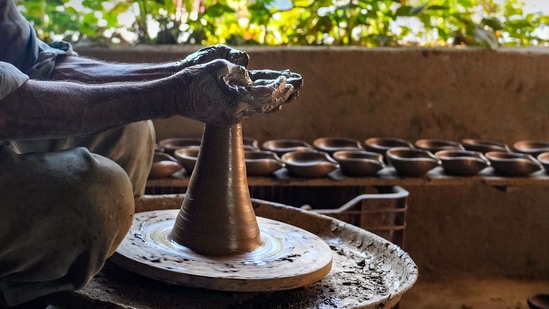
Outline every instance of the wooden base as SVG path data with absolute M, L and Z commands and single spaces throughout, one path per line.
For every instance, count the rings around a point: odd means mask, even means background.
M 250 252 L 231 255 L 201 255 L 169 239 L 169 235 L 179 210 L 161 210 L 136 213 L 131 229 L 111 260 L 120 266 L 138 274 L 163 282 L 179 285 L 225 291 L 258 292 L 293 289 L 313 283 L 325 277 L 330 271 L 332 264 L 332 250 L 321 238 L 305 230 L 282 222 L 260 217 L 256 218 L 260 228 L 262 246 Z

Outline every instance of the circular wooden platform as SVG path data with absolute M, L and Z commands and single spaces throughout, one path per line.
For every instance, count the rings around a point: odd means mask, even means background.
M 261 235 L 262 246 L 250 252 L 226 256 L 207 256 L 199 254 L 169 239 L 169 234 L 172 229 L 179 210 L 160 210 L 135 214 L 133 225 L 111 260 L 120 266 L 138 274 L 163 282 L 179 285 L 225 291 L 255 292 L 285 290 L 304 286 L 315 282 L 326 276 L 330 271 L 332 263 L 332 250 L 321 238 L 303 229 L 275 220 L 257 217 Z

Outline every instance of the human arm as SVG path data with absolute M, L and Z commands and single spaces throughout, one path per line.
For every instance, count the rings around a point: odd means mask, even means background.
M 249 71 L 242 67 L 225 60 L 215 60 L 205 64 L 188 67 L 171 76 L 156 80 L 141 82 L 113 83 L 97 85 L 59 81 L 45 81 L 29 80 L 17 90 L 0 101 L 0 140 L 21 139 L 54 138 L 87 134 L 141 120 L 169 117 L 175 115 L 179 115 L 220 126 L 230 126 L 256 114 L 270 112 L 295 98 L 302 83 L 301 75 L 285 71 Z
M 243 66 L 247 66 L 249 61 L 249 57 L 247 53 L 224 45 L 216 45 L 203 48 L 191 54 L 184 59 L 176 62 L 156 63 L 123 63 L 109 62 L 90 58 L 74 56 L 60 56 L 57 58 L 55 68 L 51 76 L 51 80 L 56 80 L 77 81 L 91 83 L 103 83 L 129 81 L 140 81 L 157 79 L 167 77 L 184 69 L 197 64 L 204 64 L 217 59 L 225 59 L 232 63 Z

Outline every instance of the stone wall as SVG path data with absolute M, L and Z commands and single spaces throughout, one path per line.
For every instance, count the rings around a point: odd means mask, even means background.
M 303 75 L 305 83 L 299 100 L 285 107 L 278 113 L 256 117 L 244 122 L 244 135 L 263 141 L 275 138 L 295 138 L 312 142 L 316 137 L 341 136 L 364 140 L 369 137 L 380 136 L 400 137 L 413 141 L 422 138 L 439 138 L 459 141 L 465 137 L 503 141 L 509 144 L 526 139 L 549 141 L 549 49 L 504 49 L 493 51 L 474 49 L 375 49 L 326 47 L 274 48 L 245 48 L 251 55 L 250 68 L 290 69 Z M 418 264 L 423 275 L 437 275 L 468 272 L 484 275 L 538 276 L 549 277 L 549 264 L 544 253 L 549 246 L 549 186 L 539 186 L 503 191 L 485 186 L 464 186 L 410 187 L 406 249 Z M 197 48 L 185 47 L 155 47 L 122 48 L 79 48 L 80 54 L 124 62 L 156 62 L 180 59 Z M 202 124 L 180 117 L 155 121 L 158 139 L 177 136 L 200 137 Z

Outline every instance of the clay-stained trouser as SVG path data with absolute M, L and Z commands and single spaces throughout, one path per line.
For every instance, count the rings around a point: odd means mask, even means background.
M 112 254 L 127 232 L 132 221 L 134 206 L 132 186 L 124 170 L 109 159 L 90 153 L 84 148 L 55 152 L 17 155 L 6 147 L 0 146 L 0 217 L 2 221 L 0 225 L 0 304 L 12 306 L 55 292 L 73 290 L 83 287 L 102 267 L 106 258 Z

